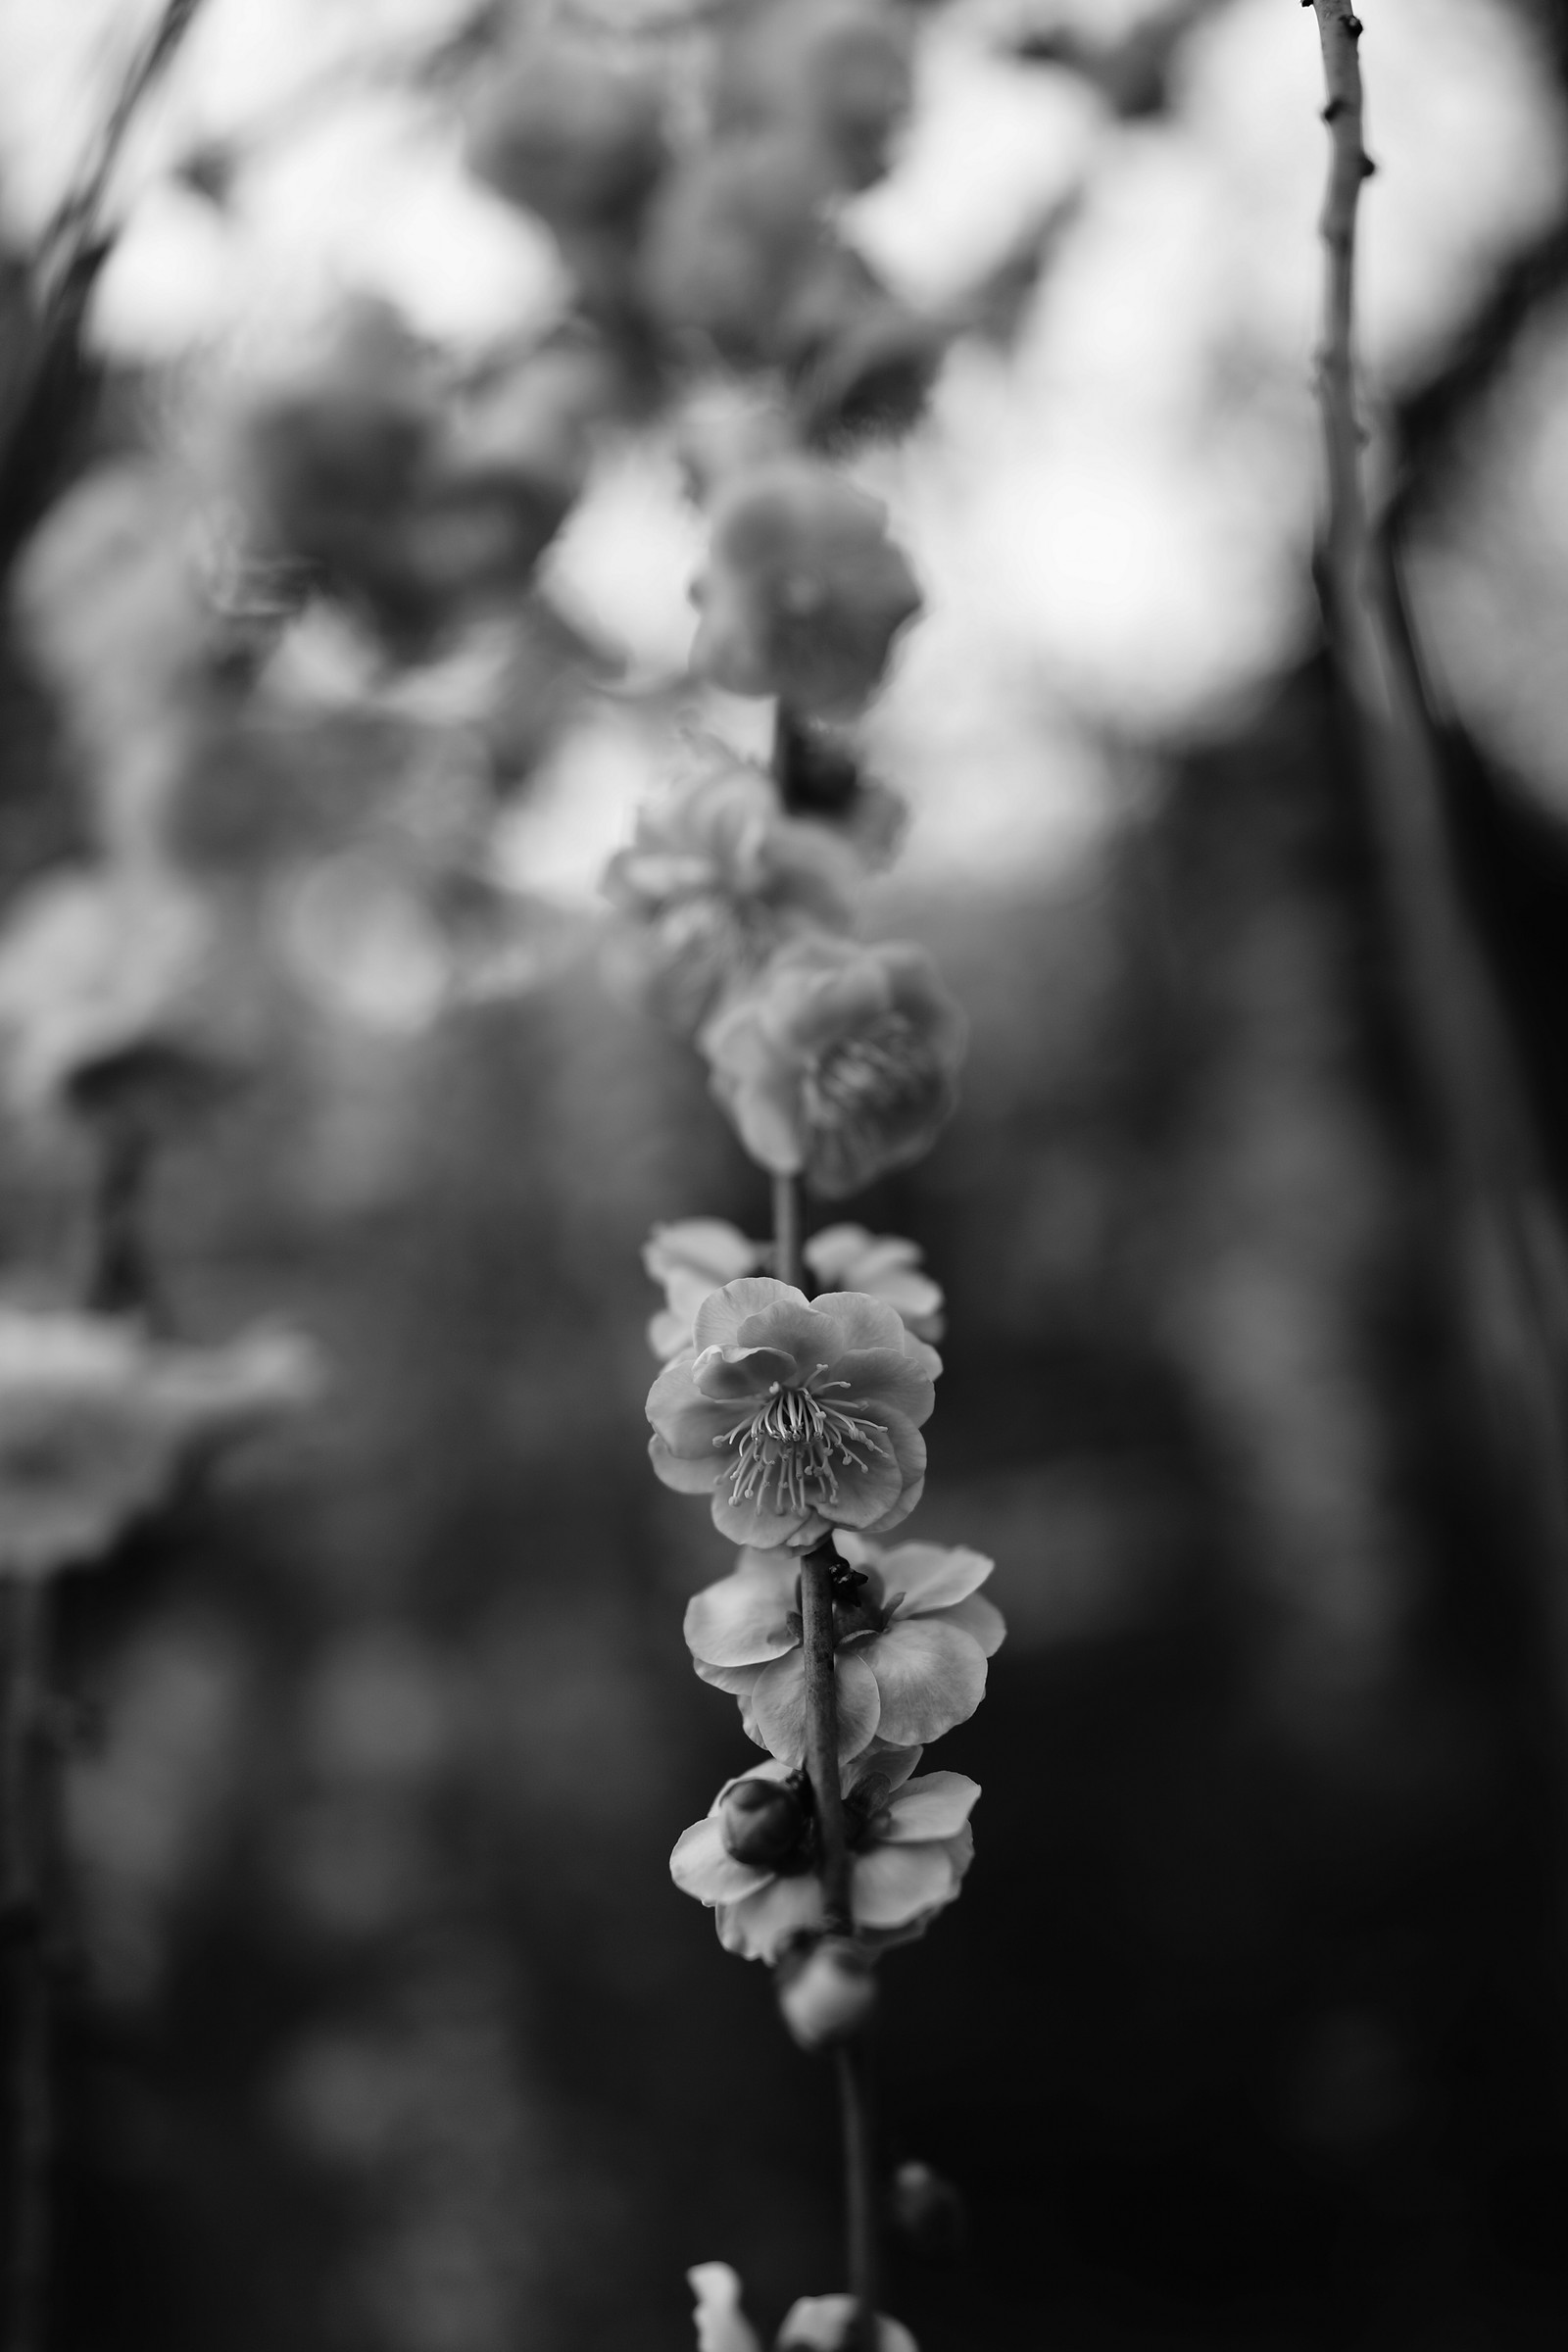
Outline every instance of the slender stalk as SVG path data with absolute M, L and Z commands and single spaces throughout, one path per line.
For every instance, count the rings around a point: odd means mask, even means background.
M 802 1610 L 808 1726 L 807 1765 L 813 1792 L 821 1858 L 821 1873 L 829 1932 L 840 1936 L 853 1934 L 848 1851 L 838 1757 L 834 1611 L 831 1580 L 837 1556 L 828 1541 L 803 1556 L 801 1577 Z
M 1410 1037 L 1440 1147 L 1453 1244 L 1452 1311 L 1495 1468 L 1498 1508 L 1514 1520 L 1553 1647 L 1562 1738 L 1568 1739 L 1568 1387 L 1567 1248 L 1505 1015 L 1469 917 L 1446 815 L 1442 748 L 1386 528 L 1371 528 L 1362 479 L 1353 336 L 1355 235 L 1359 191 L 1372 168 L 1365 153 L 1358 20 L 1347 0 L 1314 0 L 1323 55 L 1331 153 L 1320 229 L 1326 256 L 1324 341 L 1318 377 L 1330 495 L 1319 568 L 1328 643 L 1353 756 L 1370 799 Z
M 777 1280 L 798 1287 L 801 1281 L 801 1223 L 799 1179 L 790 1175 L 775 1175 L 772 1181 L 773 1230 L 773 1268 Z
M 839 1765 L 833 1578 L 839 1560 L 829 1538 L 802 1556 L 801 1592 L 807 1709 L 807 1769 L 813 1796 L 828 1933 L 848 1936 L 854 1934 L 851 1868 Z M 858 2298 L 852 2352 L 876 2352 L 878 2246 L 875 2151 L 866 2043 L 863 2034 L 837 2055 L 845 2170 L 847 2264 L 851 2292 Z M 797 1178 L 783 1174 L 773 1179 L 773 1264 L 778 1280 L 800 1282 L 800 1190 Z
M 138 1118 L 106 1112 L 92 1123 L 91 1138 L 95 1152 L 94 1190 L 89 1220 L 82 1293 L 87 1308 L 104 1314 L 152 1314 L 155 1299 L 154 1283 L 144 1235 L 144 1205 L 153 1140 Z
M 48 1956 L 45 1940 L 45 1880 L 49 1794 L 45 1749 L 49 1632 L 47 1584 L 16 1577 L 4 1584 L 3 1752 L 0 1816 L 6 1940 L 6 2208 L 8 2234 L 4 2312 L 4 2352 L 40 2352 L 44 2341 L 50 2239 L 50 2178 L 53 2138 Z

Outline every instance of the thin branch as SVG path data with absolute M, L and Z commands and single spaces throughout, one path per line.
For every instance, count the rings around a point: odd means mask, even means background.
M 6 1942 L 6 2214 L 8 2236 L 4 2309 L 4 2352 L 41 2352 L 45 2341 L 51 2231 L 51 2177 L 53 2154 L 52 2069 L 45 1878 L 51 1785 L 45 1750 L 50 1595 L 46 1583 L 18 1577 L 0 1584 L 4 1623 L 3 1722 L 0 1726 L 0 1864 Z
M 1497 1464 L 1499 1502 L 1518 1511 L 1555 1650 L 1558 1696 L 1568 1691 L 1568 1335 L 1560 1307 L 1565 1251 L 1507 1029 L 1488 969 L 1467 919 L 1446 821 L 1440 746 L 1385 518 L 1370 529 L 1361 476 L 1354 357 L 1354 252 L 1358 195 L 1368 170 L 1363 143 L 1359 23 L 1346 0 L 1312 0 L 1321 31 L 1332 162 L 1320 226 L 1327 258 L 1325 335 L 1319 374 L 1330 502 L 1319 565 L 1328 640 L 1357 761 L 1371 800 L 1412 1043 L 1440 1147 L 1454 1241 L 1456 1316 Z

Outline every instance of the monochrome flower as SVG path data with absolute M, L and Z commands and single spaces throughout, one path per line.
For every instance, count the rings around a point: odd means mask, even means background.
M 923 1154 L 952 1111 L 966 1024 L 923 949 L 903 943 L 860 944 L 814 934 L 781 949 L 753 987 L 710 1019 L 699 1041 L 711 1066 L 711 1084 L 753 1157 L 777 1174 L 800 1174 L 823 1198 L 843 1197 Z
M 858 1293 L 833 1293 L 811 1305 L 801 1291 L 763 1276 L 733 1281 L 705 1299 L 694 1320 L 694 1347 L 666 1364 L 648 1395 L 652 1463 L 662 1482 L 680 1492 L 710 1494 L 714 1524 L 734 1544 L 808 1547 L 837 1526 L 880 1533 L 897 1525 L 914 1508 L 924 1484 L 925 1446 L 919 1431 L 935 1403 L 929 1348 L 906 1332 L 895 1309 Z
M 639 925 L 634 952 L 639 975 L 660 1011 L 683 1032 L 694 1031 L 732 987 L 754 979 L 781 946 L 801 933 L 846 929 L 853 917 L 854 855 L 823 828 L 787 817 L 765 773 L 715 744 L 703 744 L 692 769 L 662 801 L 640 811 L 634 841 L 611 859 L 603 886 L 612 903 Z
M 988 1659 L 999 1648 L 1006 1631 L 1000 1611 L 979 1592 L 994 1564 L 976 1550 L 916 1543 L 885 1547 L 844 1530 L 834 1537 L 843 1565 L 834 1575 L 835 1666 L 842 1752 L 853 1756 L 875 1739 L 901 1746 L 931 1741 L 973 1714 L 985 1692 Z M 738 1697 L 746 1733 L 782 1761 L 799 1765 L 806 1754 L 806 1696 L 799 1568 L 789 1551 L 746 1549 L 732 1573 L 694 1595 L 685 1612 L 684 1633 L 700 1677 Z
M 168 1494 L 181 1467 L 202 1445 L 307 1402 L 319 1388 L 315 1357 L 300 1340 L 282 1332 L 249 1334 L 224 1348 L 191 1349 L 157 1347 L 133 1324 L 91 1314 L 36 1311 L 0 1305 L 0 1575 L 39 1576 L 101 1555 L 129 1524 Z
M 792 710 L 828 718 L 856 716 L 882 679 L 895 636 L 919 612 L 922 598 L 908 564 L 888 535 L 884 505 L 849 484 L 825 463 L 802 457 L 778 459 L 721 484 L 715 498 L 708 562 L 692 592 L 701 615 L 691 661 L 695 671 L 736 695 L 776 695 Z
M 684 1831 L 671 1855 L 670 1871 L 677 1886 L 715 1911 L 715 1925 L 726 1950 L 774 1964 L 797 1938 L 818 1935 L 827 1927 L 809 1781 L 782 1760 L 769 1758 L 720 1790 L 707 1818 Z M 950 1771 L 912 1777 L 921 1753 L 919 1746 L 898 1749 L 879 1744 L 843 1767 L 846 1835 L 851 1853 L 851 1898 L 855 1936 L 873 1950 L 915 1938 L 957 1894 L 974 1850 L 968 1816 L 980 1792 L 974 1781 Z M 793 1799 L 798 1830 L 794 1842 L 769 1863 L 741 1860 L 733 1850 L 726 1813 L 734 1790 L 757 1782 L 775 1784 Z

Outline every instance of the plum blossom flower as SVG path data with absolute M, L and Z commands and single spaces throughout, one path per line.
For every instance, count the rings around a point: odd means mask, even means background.
M 763 1276 L 730 1282 L 705 1299 L 695 1316 L 693 1348 L 671 1359 L 653 1385 L 646 1408 L 655 1433 L 650 1449 L 657 1476 L 678 1492 L 709 1494 L 714 1524 L 731 1542 L 762 1548 L 810 1546 L 837 1526 L 880 1533 L 897 1525 L 915 1507 L 925 1481 L 925 1446 L 919 1431 L 935 1403 L 929 1348 L 909 1334 L 894 1309 L 860 1293 L 829 1294 L 813 1306 L 800 1290 Z
M 703 1217 L 655 1226 L 643 1248 L 643 1262 L 651 1279 L 664 1286 L 667 1304 L 648 1324 L 649 1345 L 664 1360 L 690 1347 L 696 1310 L 712 1291 L 764 1265 L 771 1254 L 769 1244 L 750 1240 L 726 1220 Z M 856 1291 L 880 1299 L 897 1309 L 907 1330 L 928 1343 L 942 1337 L 944 1297 L 939 1285 L 918 1269 L 922 1252 L 914 1243 L 895 1236 L 874 1236 L 858 1225 L 837 1224 L 812 1235 L 803 1246 L 802 1258 L 825 1290 Z M 940 1369 L 940 1358 L 930 1363 L 934 1378 Z
M 900 1746 L 931 1741 L 973 1714 L 985 1692 L 988 1660 L 1005 1638 L 1002 1613 L 979 1592 L 994 1564 L 978 1551 L 915 1542 L 885 1547 L 842 1530 L 834 1541 L 846 1567 L 835 1575 L 835 1667 L 842 1753 L 855 1755 L 874 1739 Z M 806 1693 L 798 1567 L 789 1552 L 745 1550 L 732 1573 L 692 1596 L 683 1627 L 700 1677 L 738 1697 L 747 1735 L 782 1761 L 799 1765 L 806 1753 Z
M 785 457 L 723 483 L 715 499 L 709 561 L 693 591 L 702 615 L 692 654 L 693 668 L 719 686 L 740 695 L 776 695 L 794 710 L 827 718 L 857 716 L 882 679 L 895 637 L 919 612 L 922 598 L 906 560 L 886 533 L 886 509 L 817 460 Z
M 639 972 L 660 1011 L 683 1032 L 693 1032 L 733 986 L 753 980 L 779 948 L 800 933 L 847 929 L 853 915 L 854 854 L 820 826 L 787 817 L 763 771 L 716 745 L 703 745 L 696 766 L 662 803 L 640 812 L 634 842 L 612 858 L 603 885 L 612 902 L 642 926 L 635 953 Z
M 684 1831 L 671 1855 L 670 1872 L 678 1887 L 714 1910 L 719 1939 L 729 1951 L 773 1964 L 800 1938 L 820 1935 L 827 1927 L 808 1780 L 789 1765 L 772 1757 L 721 1788 L 707 1818 Z M 872 1951 L 914 1939 L 956 1895 L 974 1853 L 968 1816 L 980 1792 L 976 1783 L 951 1771 L 913 1777 L 921 1748 L 887 1748 L 879 1744 L 842 1767 L 847 1840 L 851 1850 L 851 1897 L 855 1935 Z M 733 1792 L 757 1783 L 776 1785 L 792 1802 L 795 1835 L 775 1838 L 770 1862 L 745 1861 L 735 1854 L 732 1804 Z
M 314 1354 L 294 1334 L 262 1331 L 210 1350 L 155 1346 L 132 1324 L 97 1315 L 33 1311 L 5 1304 L 0 1307 L 0 1575 L 35 1577 L 99 1556 L 125 1527 L 167 1495 L 183 1464 L 205 1445 L 309 1402 L 319 1391 Z
M 842 1198 L 922 1155 L 953 1110 L 966 1024 L 923 949 L 904 943 L 861 944 L 814 934 L 779 950 L 757 984 L 710 1019 L 699 1041 L 710 1064 L 712 1090 L 730 1114 L 751 1156 L 777 1174 L 800 1174 L 823 1198 Z

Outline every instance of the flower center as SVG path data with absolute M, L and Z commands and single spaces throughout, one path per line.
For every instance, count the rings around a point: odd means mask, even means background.
M 804 1093 L 808 1119 L 812 1126 L 828 1127 L 884 1113 L 928 1087 L 931 1074 L 930 1056 L 907 1015 L 894 1011 L 882 1015 L 866 1029 L 835 1046 L 806 1079 Z
M 784 1388 L 775 1383 L 761 1408 L 733 1425 L 717 1442 L 738 1447 L 731 1479 L 731 1500 L 738 1504 L 746 1500 L 768 1508 L 769 1487 L 775 1489 L 771 1507 L 779 1512 L 804 1513 L 821 1501 L 831 1505 L 839 1496 L 839 1469 L 866 1470 L 870 1464 L 865 1448 L 875 1449 L 882 1433 L 878 1425 L 858 1419 L 805 1388 Z

